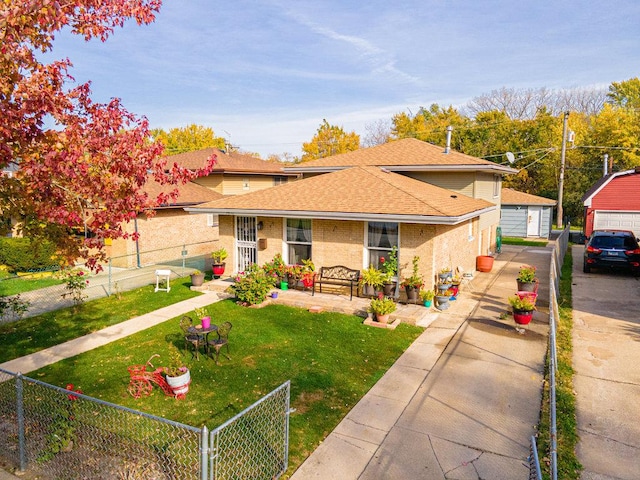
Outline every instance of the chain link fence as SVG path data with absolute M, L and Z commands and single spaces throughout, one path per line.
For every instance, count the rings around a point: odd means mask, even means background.
M 186 244 L 110 258 L 99 274 L 91 274 L 87 276 L 89 283 L 83 294 L 88 300 L 106 297 L 121 292 L 128 291 L 156 283 L 156 269 L 170 270 L 172 279 L 184 277 L 197 270 L 204 272 L 211 270 L 211 259 L 209 254 L 189 255 L 194 251 L 201 251 L 205 245 L 210 246 L 212 242 L 201 242 L 199 243 Z M 29 284 L 34 283 L 43 276 L 43 271 L 12 276 L 0 280 L 0 323 L 6 323 L 52 311 L 73 306 L 75 302 L 63 283 L 30 290 Z M 45 270 L 55 276 L 56 268 Z M 136 265 L 132 267 L 121 267 L 117 265 Z M 21 292 L 7 295 L 3 292 Z
M 210 433 L 212 468 L 212 479 L 267 479 L 278 478 L 285 472 L 288 462 L 288 430 L 290 410 L 289 404 L 290 394 L 290 382 L 288 381 L 275 390 Z M 283 415 L 288 420 L 282 421 Z
M 290 384 L 287 382 L 211 433 L 211 442 L 207 427 L 197 428 L 133 410 L 0 369 L 0 458 L 22 471 L 29 471 L 44 479 L 90 479 L 94 480 L 131 479 L 230 479 L 234 478 L 273 479 L 283 475 L 288 463 L 288 437 Z
M 559 282 L 564 259 L 568 248 L 570 231 L 568 225 L 555 241 L 550 267 L 549 284 L 550 295 L 549 310 L 549 342 L 547 354 L 549 358 L 549 413 L 550 449 L 549 453 L 550 465 L 550 480 L 557 480 L 557 467 L 558 463 L 557 452 L 557 430 L 556 407 L 556 375 L 558 367 L 557 362 L 557 347 L 556 340 L 557 322 L 559 318 L 559 312 L 558 299 L 560 292 Z M 530 472 L 529 479 L 534 480 L 542 480 L 542 475 L 535 437 L 531 437 L 529 462 Z

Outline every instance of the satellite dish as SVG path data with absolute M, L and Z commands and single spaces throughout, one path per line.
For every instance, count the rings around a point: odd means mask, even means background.
M 510 164 L 513 164 L 514 160 L 515 162 L 515 157 L 513 153 L 509 151 L 505 153 L 507 159 Z

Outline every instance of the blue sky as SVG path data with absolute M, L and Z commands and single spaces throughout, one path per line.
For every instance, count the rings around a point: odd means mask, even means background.
M 640 1 L 624 0 L 613 2 L 579 1 L 452 0 L 444 1 L 326 1 L 166 0 L 155 22 L 148 26 L 126 25 L 104 43 L 94 40 L 88 43 L 77 37 L 59 34 L 53 53 L 56 58 L 69 57 L 75 66 L 70 73 L 79 81 L 91 80 L 96 102 L 119 96 L 128 110 L 148 118 L 152 128 L 182 127 L 192 123 L 212 127 L 217 135 L 230 138 L 232 144 L 267 157 L 270 153 L 300 155 L 302 143 L 310 140 L 323 120 L 365 137 L 367 124 L 434 104 L 460 107 L 475 97 L 500 88 L 542 88 L 604 87 L 640 75 Z

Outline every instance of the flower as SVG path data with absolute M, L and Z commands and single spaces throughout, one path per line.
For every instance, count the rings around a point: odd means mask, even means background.
M 83 392 L 79 389 L 75 389 L 74 391 L 74 385 L 70 383 L 71 384 L 67 384 L 65 388 L 70 391 L 75 392 L 68 395 L 69 400 L 75 401 L 78 397 L 74 393 L 78 394 L 82 394 Z
M 522 265 L 519 272 L 517 279 L 520 282 L 525 283 L 529 283 L 537 281 L 536 274 L 536 266 Z

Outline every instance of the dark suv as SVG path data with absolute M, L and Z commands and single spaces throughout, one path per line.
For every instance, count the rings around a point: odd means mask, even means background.
M 583 272 L 589 273 L 591 268 L 612 267 L 630 268 L 636 275 L 640 274 L 640 248 L 638 241 L 633 232 L 629 231 L 605 230 L 596 230 L 591 235 L 587 243 L 584 254 Z

